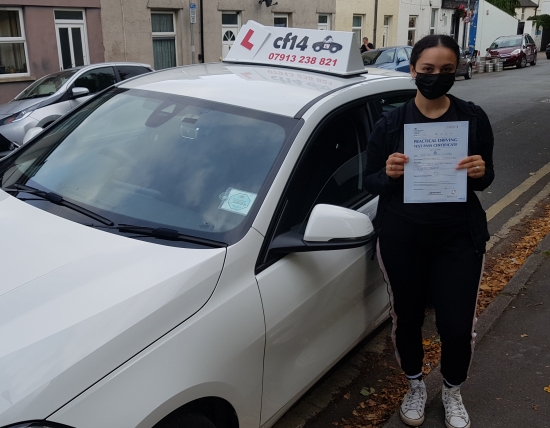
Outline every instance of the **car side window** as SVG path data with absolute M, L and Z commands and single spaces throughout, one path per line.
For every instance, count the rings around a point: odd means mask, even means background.
M 363 187 L 363 173 L 366 161 L 365 155 L 368 123 L 365 102 L 361 105 L 341 113 L 329 119 L 317 129 L 307 147 L 290 181 L 282 201 L 282 209 L 271 237 L 272 239 L 286 232 L 304 233 L 307 221 L 314 206 L 321 203 L 335 205 L 355 209 L 363 205 L 371 196 Z M 259 264 L 268 263 L 260 257 Z
M 408 61 L 408 57 L 406 53 L 404 48 L 399 48 L 397 51 L 397 56 L 398 62 Z
M 89 71 L 77 78 L 73 86 L 76 87 L 83 87 L 89 90 L 90 94 L 94 94 L 99 92 L 113 85 L 116 81 L 114 70 L 112 67 L 101 67 Z
M 374 123 L 378 120 L 384 112 L 388 112 L 404 104 L 408 101 L 416 96 L 416 90 L 409 91 L 382 95 L 376 98 L 371 102 L 374 104 L 374 108 L 370 110 L 371 114 L 376 116 L 372 118 Z
M 117 67 L 120 77 L 121 81 L 123 81 L 136 76 L 150 72 L 152 71 L 146 67 L 140 66 L 118 65 Z
M 407 57 L 410 59 L 412 52 L 412 47 L 405 47 L 405 50 L 407 54 Z

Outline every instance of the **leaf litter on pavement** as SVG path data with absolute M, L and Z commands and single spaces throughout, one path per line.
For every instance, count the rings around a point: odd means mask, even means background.
M 503 253 L 491 254 L 487 255 L 484 274 L 480 286 L 478 302 L 478 315 L 485 310 L 490 303 L 503 289 L 544 237 L 550 232 L 550 204 L 546 201 L 540 208 L 538 215 L 525 220 L 515 229 L 518 234 Z M 341 428 L 373 428 L 382 426 L 398 408 L 408 387 L 408 383 L 393 358 L 388 358 L 393 351 L 389 349 L 385 356 L 372 355 L 373 360 L 380 360 L 372 363 L 376 370 L 387 374 L 378 385 L 376 389 L 369 385 L 347 393 L 347 398 L 357 393 L 364 398 L 350 415 L 332 423 L 332 425 Z M 422 340 L 425 355 L 423 370 L 424 375 L 428 374 L 431 370 L 439 364 L 441 352 L 441 343 L 438 336 L 428 337 Z M 550 385 L 543 388 L 550 394 Z M 546 253 L 550 257 L 550 250 Z M 528 337 L 524 333 L 521 337 Z M 394 346 L 389 343 L 388 348 Z

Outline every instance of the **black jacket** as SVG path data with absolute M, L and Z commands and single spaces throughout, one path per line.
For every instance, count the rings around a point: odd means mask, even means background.
M 481 254 L 485 253 L 485 245 L 489 238 L 486 215 L 474 191 L 480 191 L 486 189 L 492 182 L 494 178 L 493 160 L 492 156 L 494 141 L 493 133 L 488 117 L 482 109 L 471 102 L 466 102 L 448 94 L 456 108 L 459 120 L 469 122 L 468 155 L 480 155 L 485 162 L 485 175 L 478 179 L 467 178 L 467 200 L 468 224 L 477 253 Z M 377 122 L 369 138 L 367 149 L 367 162 L 364 183 L 366 189 L 373 194 L 380 195 L 375 223 L 375 228 L 378 233 L 391 192 L 398 186 L 402 186 L 403 178 L 397 179 L 392 179 L 386 175 L 386 161 L 391 154 L 397 152 L 399 146 L 403 147 L 404 135 L 404 121 L 406 109 L 411 113 L 413 100 L 387 113 L 383 114 L 381 119 Z

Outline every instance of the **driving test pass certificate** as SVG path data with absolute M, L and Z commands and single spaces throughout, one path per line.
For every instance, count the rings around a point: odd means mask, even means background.
M 409 162 L 404 165 L 404 203 L 465 202 L 467 197 L 467 169 L 456 170 L 457 163 L 468 155 L 468 121 L 457 121 L 455 122 L 444 122 L 405 124 L 404 135 L 404 152 L 409 158 Z

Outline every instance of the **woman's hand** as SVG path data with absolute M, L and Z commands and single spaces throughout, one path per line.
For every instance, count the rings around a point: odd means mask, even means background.
M 392 153 L 388 158 L 386 162 L 386 174 L 391 178 L 395 179 L 401 177 L 404 173 L 404 166 L 409 160 L 408 156 L 401 153 Z
M 468 177 L 475 178 L 482 178 L 485 174 L 485 163 L 480 155 L 472 155 L 474 156 L 469 156 L 461 160 L 458 164 L 456 168 L 457 170 L 462 169 L 467 169 L 467 173 Z

